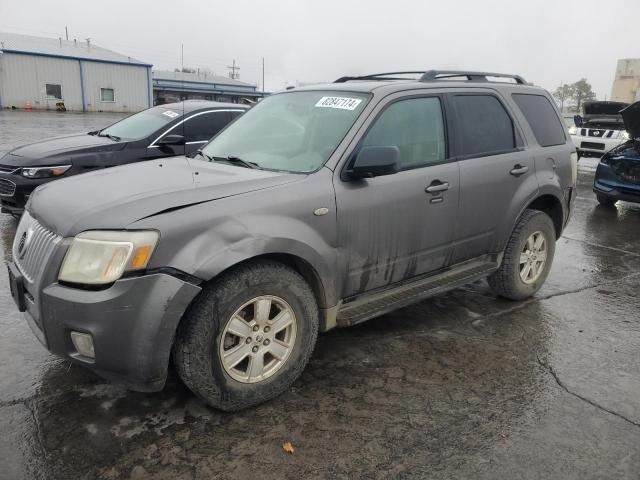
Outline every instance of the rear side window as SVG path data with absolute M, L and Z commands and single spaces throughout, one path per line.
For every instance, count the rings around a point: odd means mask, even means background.
M 538 143 L 543 147 L 565 144 L 566 140 L 563 127 L 552 105 L 546 97 L 541 95 L 523 94 L 513 94 L 512 97 L 531 127 Z
M 398 146 L 400 153 L 400 166 L 403 170 L 430 164 L 442 162 L 445 158 L 446 150 L 443 117 L 440 99 L 436 97 L 427 98 L 415 98 L 397 101 L 384 110 L 367 133 L 363 141 L 362 146 Z
M 456 116 L 455 129 L 459 156 L 477 156 L 497 154 L 514 150 L 516 146 L 516 137 L 513 123 L 511 118 L 499 100 L 491 95 L 455 95 L 450 98 Z

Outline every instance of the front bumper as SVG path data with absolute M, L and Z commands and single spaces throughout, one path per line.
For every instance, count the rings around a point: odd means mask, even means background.
M 17 174 L 4 172 L 0 172 L 0 187 L 5 187 L 0 189 L 0 201 L 2 212 L 16 215 L 22 213 L 29 197 L 35 188 L 42 184 L 55 180 L 55 178 L 47 179 L 29 179 Z
M 600 156 L 608 151 L 626 141 L 622 139 L 616 139 L 575 135 L 571 135 L 571 138 L 577 150 L 582 154 L 588 154 L 596 156 Z
M 627 188 L 620 186 L 613 186 L 605 184 L 596 180 L 593 189 L 594 193 L 604 195 L 613 199 L 636 203 L 640 203 L 640 188 Z
M 32 329 L 48 350 L 75 363 L 87 366 L 106 379 L 124 384 L 130 389 L 140 391 L 158 391 L 164 387 L 174 335 L 179 322 L 188 305 L 201 289 L 197 286 L 166 274 L 153 274 L 133 278 L 121 279 L 105 290 L 93 291 L 74 288 L 54 283 L 43 289 L 39 294 L 40 309 L 28 309 L 25 314 Z M 91 334 L 96 358 L 84 357 L 77 352 L 69 336 L 72 331 Z M 34 312 L 39 311 L 40 318 L 34 318 Z

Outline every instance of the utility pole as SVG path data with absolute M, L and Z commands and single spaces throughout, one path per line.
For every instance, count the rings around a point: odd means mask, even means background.
M 68 31 L 68 27 L 66 26 L 65 25 L 65 31 L 66 39 L 68 42 L 69 38 Z
M 263 95 L 264 97 L 265 87 L 265 61 L 263 56 L 262 61 L 262 89 Z
M 238 79 L 240 74 L 235 72 L 240 70 L 240 66 L 236 66 L 236 62 L 234 58 L 232 65 L 233 66 L 227 66 L 226 68 L 230 69 L 229 76 L 232 79 Z

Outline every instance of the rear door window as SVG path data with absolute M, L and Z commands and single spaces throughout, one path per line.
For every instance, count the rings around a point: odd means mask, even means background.
M 516 133 L 512 119 L 502 104 L 495 96 L 486 94 L 475 94 L 465 95 L 451 95 L 450 100 L 455 116 L 455 134 L 457 141 L 457 154 L 461 157 L 482 156 L 493 155 L 513 151 L 516 147 Z
M 553 106 L 545 96 L 530 94 L 513 94 L 512 97 L 514 101 L 523 114 L 530 126 L 538 143 L 543 147 L 565 144 L 566 140 L 564 129 Z
M 186 142 L 197 142 L 204 143 L 208 141 L 230 122 L 230 114 L 226 111 L 219 111 L 200 114 L 187 119 L 184 123 L 184 134 Z M 181 128 L 177 126 L 177 131 Z

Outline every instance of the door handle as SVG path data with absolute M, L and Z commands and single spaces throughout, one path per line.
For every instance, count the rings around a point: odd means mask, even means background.
M 529 167 L 525 166 L 521 166 L 520 164 L 516 164 L 510 172 L 510 174 L 517 177 L 522 175 L 528 172 L 529 171 Z
M 425 188 L 425 192 L 429 193 L 434 194 L 448 190 L 450 186 L 448 182 L 443 182 L 439 180 L 434 180 L 429 186 Z

